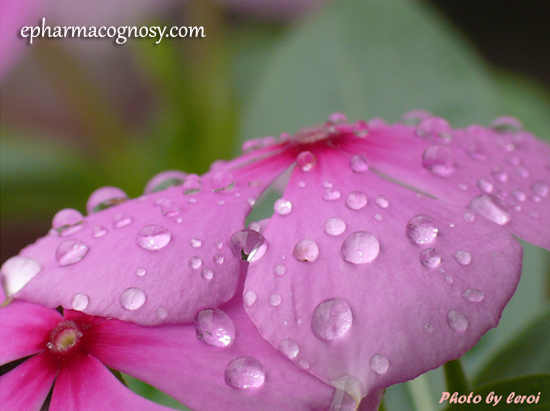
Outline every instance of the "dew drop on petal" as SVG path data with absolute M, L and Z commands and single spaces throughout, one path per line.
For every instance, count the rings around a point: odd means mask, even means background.
M 194 324 L 197 337 L 209 345 L 223 347 L 227 346 L 233 342 L 235 338 L 235 327 L 230 317 L 224 312 L 218 309 L 207 309 L 198 313 L 194 319 Z
M 383 355 L 379 354 L 376 354 L 371 357 L 369 362 L 371 368 L 374 372 L 378 374 L 382 374 L 386 372 L 389 367 L 389 361 L 387 357 Z
M 224 261 L 224 256 L 220 254 L 216 254 L 213 258 L 214 263 L 218 265 L 222 265 Z
M 311 328 L 315 336 L 321 339 L 329 341 L 339 338 L 346 334 L 351 327 L 353 321 L 351 309 L 347 301 L 341 298 L 329 298 L 320 303 L 315 309 L 312 316 L 311 324 Z
M 486 193 L 490 193 L 492 192 L 494 188 L 494 184 L 488 179 L 484 177 L 483 177 L 477 180 L 477 186 L 482 192 Z
M 126 201 L 128 197 L 126 193 L 119 188 L 107 186 L 108 187 L 102 187 L 93 192 L 88 199 L 86 206 L 87 213 L 90 214 L 95 213 L 122 203 Z
M 454 253 L 454 257 L 457 262 L 462 265 L 467 265 L 471 263 L 472 259 L 471 254 L 468 252 L 464 250 L 460 250 Z
M 124 227 L 128 225 L 132 222 L 132 219 L 128 214 L 121 212 L 117 213 L 113 216 L 113 218 L 112 223 L 114 228 L 118 229 Z
M 353 191 L 348 194 L 346 198 L 346 205 L 349 209 L 357 211 L 363 208 L 367 205 L 368 199 L 367 201 L 367 197 L 364 193 L 357 191 Z
M 0 270 L 0 277 L 2 286 L 7 297 L 8 297 L 18 292 L 40 272 L 42 266 L 35 260 L 28 257 L 18 256 L 14 256 L 5 261 Z
M 456 310 L 452 310 L 448 312 L 447 321 L 450 327 L 456 331 L 461 332 L 465 332 L 469 324 L 469 319 L 460 312 Z
M 71 306 L 73 310 L 82 311 L 84 311 L 87 307 L 89 303 L 89 298 L 86 294 L 82 293 L 76 293 L 71 300 Z
M 453 157 L 451 150 L 449 148 L 438 145 L 434 145 L 425 149 L 422 155 L 421 163 L 423 167 L 439 177 L 448 177 L 454 172 Z
M 323 187 L 326 188 L 332 188 L 334 186 L 333 183 L 329 182 L 331 181 L 326 181 L 324 182 L 323 183 Z
M 471 210 L 476 212 L 488 219 L 500 225 L 504 225 L 510 222 L 511 215 L 507 206 L 504 201 L 497 197 L 492 195 L 481 195 L 476 197 L 470 202 L 469 207 Z
M 245 356 L 237 358 L 231 362 L 230 362 L 225 371 L 224 377 L 227 384 L 232 387 L 241 389 L 258 388 L 264 384 L 265 380 L 265 372 L 261 363 L 253 357 Z
M 201 189 L 201 181 L 199 176 L 195 174 L 191 174 L 186 177 L 186 178 L 183 184 L 182 183 L 183 194 L 186 195 L 193 195 L 199 193 Z M 191 200 L 188 201 L 191 202 Z
M 380 244 L 377 238 L 371 233 L 364 231 L 358 231 L 349 235 L 343 242 L 340 250 L 340 254 L 344 261 L 355 264 L 364 264 L 372 261 L 379 255 L 380 249 Z
M 550 189 L 549 185 L 541 181 L 532 184 L 531 187 L 534 193 L 541 197 L 545 197 L 544 198 L 548 197 L 550 193 Z
M 168 311 L 164 307 L 160 307 L 157 309 L 155 314 L 157 318 L 161 320 L 165 320 L 168 316 Z
M 57 262 L 59 266 L 65 266 L 73 264 L 81 260 L 88 253 L 89 249 L 82 241 L 76 240 L 66 240 L 59 245 L 56 251 L 55 256 Z
M 256 231 L 248 229 L 243 229 L 233 234 L 230 241 L 230 248 L 234 256 L 243 260 L 246 260 L 250 262 L 255 260 L 261 257 L 265 251 L 266 242 L 263 235 Z
M 346 223 L 341 219 L 337 217 L 332 217 L 334 218 L 329 218 L 325 223 L 324 230 L 326 234 L 333 236 L 337 236 L 342 234 L 346 229 Z
M 485 297 L 485 293 L 482 291 L 474 289 L 467 289 L 463 294 L 463 298 L 468 301 L 473 302 L 479 302 L 483 301 Z
M 409 238 L 413 243 L 418 244 L 427 244 L 432 242 L 437 236 L 439 231 L 435 224 L 434 219 L 426 215 L 416 215 L 409 220 L 406 227 L 406 233 Z
M 356 173 L 362 173 L 368 171 L 369 168 L 367 159 L 364 156 L 360 155 L 356 155 L 351 158 L 350 163 L 350 168 Z
M 253 291 L 247 291 L 244 295 L 243 299 L 246 306 L 246 307 L 250 307 L 251 306 L 256 302 L 257 298 L 257 294 Z
M 127 289 L 122 292 L 120 298 L 120 302 L 123 308 L 127 310 L 135 310 L 141 307 L 146 301 L 146 295 L 141 289 L 132 287 Z
M 147 250 L 152 251 L 159 250 L 165 247 L 170 241 L 172 237 L 171 233 L 167 229 L 162 226 L 158 225 L 149 225 L 141 229 L 137 236 L 136 241 L 138 245 Z
M 286 272 L 286 267 L 283 265 L 281 264 L 274 266 L 274 270 L 275 274 L 281 276 L 285 274 Z
M 308 370 L 310 368 L 310 364 L 307 360 L 302 358 L 303 359 L 298 360 L 297 363 L 302 369 Z
M 430 323 L 426 323 L 423 327 L 424 331 L 430 334 L 434 332 L 435 331 L 435 327 L 431 324 Z
M 146 186 L 144 190 L 144 194 L 149 194 L 165 190 L 170 187 L 175 186 L 182 185 L 187 177 L 187 173 L 175 170 L 170 170 L 168 171 L 164 171 L 156 175 L 150 179 Z
M 290 339 L 288 339 L 281 341 L 279 345 L 279 349 L 287 358 L 291 359 L 296 358 L 300 350 L 298 345 L 294 340 Z
M 382 222 L 383 220 L 383 216 L 380 214 L 375 214 L 374 217 L 374 219 L 378 221 L 378 222 Z
M 199 239 L 194 237 L 190 239 L 190 245 L 194 248 L 200 248 L 202 245 L 202 241 Z
M 214 173 L 211 177 L 210 182 L 211 188 L 213 192 L 225 192 L 229 191 L 233 188 L 235 184 L 235 180 L 234 176 L 230 173 L 226 171 L 219 171 Z
M 416 129 L 416 134 L 421 137 L 430 139 L 438 141 L 451 141 L 452 137 L 450 133 L 451 129 L 450 125 L 445 119 L 437 117 L 428 117 L 419 123 Z
M 516 133 L 524 130 L 524 127 L 520 120 L 512 116 L 502 116 L 493 120 L 489 125 L 489 127 L 496 131 L 500 133 L 505 133 L 509 132 Z
M 467 212 L 463 215 L 464 222 L 465 221 L 471 223 L 475 222 L 475 215 L 473 213 Z
M 319 255 L 319 249 L 317 244 L 313 240 L 303 239 L 298 242 L 295 246 L 293 250 L 293 255 L 298 261 L 311 262 L 315 261 Z
M 529 171 L 524 167 L 523 166 L 520 166 L 516 167 L 515 171 L 518 176 L 522 178 L 528 178 L 530 175 Z
M 335 112 L 328 116 L 328 121 L 332 123 L 338 124 L 347 122 L 347 116 L 343 113 L 339 112 Z
M 522 202 L 526 201 L 527 197 L 527 196 L 521 189 L 517 188 L 513 190 L 512 191 L 512 195 L 516 201 Z
M 317 160 L 314 154 L 309 151 L 302 151 L 297 157 L 297 163 L 301 170 L 305 172 L 307 172 L 313 169 L 317 163 Z
M 67 236 L 72 234 L 80 230 L 83 226 L 83 218 L 82 214 L 78 211 L 74 209 L 66 208 L 68 209 L 63 209 L 56 213 L 52 221 L 52 228 L 58 232 L 61 236 Z
M 281 296 L 278 294 L 274 294 L 270 296 L 269 301 L 269 305 L 274 307 L 280 305 L 280 304 L 282 300 Z
M 333 188 L 327 188 L 324 193 L 323 198 L 324 200 L 329 201 L 333 201 L 338 199 L 341 197 L 341 193 L 340 191 Z
M 94 227 L 92 231 L 92 235 L 94 238 L 98 238 L 102 237 L 107 234 L 107 232 L 106 228 L 100 225 L 98 225 Z
M 380 195 L 376 198 L 375 202 L 378 206 L 384 209 L 388 207 L 389 205 L 389 200 L 384 195 Z
M 207 280 L 211 280 L 213 278 L 214 274 L 212 270 L 206 267 L 201 270 L 201 277 Z
M 198 269 L 202 265 L 202 261 L 199 257 L 195 256 L 193 256 L 188 260 L 188 264 L 190 268 L 194 269 Z
M 498 166 L 492 170 L 491 175 L 498 181 L 503 183 L 508 181 L 508 174 L 504 171 L 502 167 Z
M 428 248 L 428 249 L 423 250 L 420 255 L 420 261 L 425 267 L 432 268 L 436 268 L 441 262 L 442 258 L 440 254 L 436 249 L 432 248 Z
M 172 199 L 167 199 L 162 202 L 160 206 L 162 214 L 168 217 L 173 217 L 179 214 L 181 209 L 180 205 L 174 200 Z
M 146 270 L 143 268 L 137 268 L 135 273 L 136 275 L 141 277 L 145 275 L 146 274 Z
M 274 205 L 274 209 L 276 213 L 282 216 L 288 215 L 292 210 L 292 203 L 288 200 L 281 198 L 276 201 Z
M 402 123 L 409 125 L 417 125 L 422 121 L 433 116 L 432 114 L 426 111 L 422 110 L 411 110 L 401 116 L 399 121 Z

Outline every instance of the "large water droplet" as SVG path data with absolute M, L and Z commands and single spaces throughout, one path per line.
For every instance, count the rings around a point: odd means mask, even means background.
M 494 184 L 488 179 L 484 177 L 483 177 L 477 180 L 477 186 L 482 192 L 486 193 L 490 193 L 492 192 L 494 188 Z
M 128 225 L 132 222 L 132 218 L 127 214 L 123 212 L 119 212 L 113 216 L 112 223 L 114 228 L 118 229 L 124 227 Z
M 212 279 L 214 275 L 213 270 L 210 269 L 206 267 L 201 270 L 201 277 L 207 280 L 211 280 Z
M 224 374 L 226 383 L 232 387 L 241 389 L 258 388 L 264 384 L 265 378 L 265 372 L 261 363 L 253 357 L 243 356 L 244 357 L 239 357 L 232 361 L 227 367 Z
M 400 122 L 409 125 L 417 125 L 424 120 L 433 116 L 432 114 L 426 111 L 422 110 L 412 110 L 400 116 Z
M 342 244 L 340 252 L 341 257 L 346 261 L 355 264 L 364 264 L 373 261 L 378 256 L 380 249 L 380 243 L 374 235 L 365 231 L 358 231 L 349 235 Z
M 369 168 L 367 159 L 364 156 L 360 155 L 356 155 L 351 158 L 350 163 L 350 167 L 354 172 L 358 173 L 362 173 L 368 171 L 368 167 Z
M 84 311 L 87 307 L 89 303 L 89 298 L 86 294 L 80 293 L 76 293 L 71 300 L 71 306 L 73 310 L 82 311 Z
M 380 195 L 376 198 L 375 202 L 378 206 L 385 209 L 386 208 L 389 206 L 389 201 L 386 196 Z
M 173 217 L 179 214 L 181 209 L 180 205 L 174 200 L 172 199 L 167 199 L 162 202 L 160 207 L 161 209 L 162 214 L 168 217 Z
M 159 250 L 166 246 L 170 242 L 172 235 L 167 229 L 162 226 L 154 224 L 145 227 L 141 229 L 137 236 L 136 241 L 138 245 L 145 249 L 150 251 Z
M 315 336 L 324 340 L 333 340 L 341 337 L 346 334 L 352 325 L 353 320 L 351 310 L 347 301 L 341 298 L 329 298 L 320 303 L 314 310 L 311 322 L 311 328 Z
M 467 265 L 471 263 L 472 259 L 471 254 L 468 252 L 464 250 L 460 250 L 454 253 L 454 257 L 457 262 L 462 265 Z
M 92 233 L 93 238 L 98 238 L 102 237 L 107 234 L 107 230 L 103 226 L 99 225 L 93 228 Z
M 137 268 L 135 273 L 136 275 L 141 277 L 145 275 L 146 274 L 146 270 L 143 268 Z
M 324 193 L 323 198 L 324 200 L 329 201 L 333 201 L 338 199 L 341 197 L 341 193 L 339 190 L 332 188 L 327 188 Z
M 309 151 L 302 151 L 297 157 L 297 163 L 301 170 L 305 172 L 309 171 L 313 169 L 317 163 L 317 160 L 314 154 Z
M 437 117 L 428 117 L 419 123 L 416 129 L 416 134 L 421 137 L 438 141 L 449 142 L 452 140 L 451 129 L 450 125 L 445 119 Z
M 520 120 L 514 117 L 510 116 L 502 116 L 493 120 L 489 125 L 489 127 L 500 133 L 504 133 L 511 132 L 516 133 L 521 131 L 524 129 L 523 125 Z
M 428 147 L 424 150 L 421 161 L 422 166 L 436 175 L 442 177 L 449 177 L 454 172 L 453 155 L 449 148 L 438 145 Z
M 175 170 L 168 170 L 160 173 L 151 178 L 147 184 L 144 190 L 144 194 L 149 194 L 165 190 L 170 187 L 175 186 L 182 185 L 187 177 L 187 173 Z
M 504 225 L 510 222 L 511 215 L 507 206 L 503 200 L 493 195 L 481 195 L 476 197 L 470 202 L 469 207 L 472 211 L 474 211 L 486 218 L 500 225 Z
M 279 349 L 287 358 L 291 359 L 295 358 L 298 354 L 300 350 L 298 344 L 293 340 L 291 339 L 287 339 L 282 341 L 279 345 Z
M 477 303 L 483 301 L 485 297 L 485 293 L 482 291 L 474 289 L 467 289 L 463 294 L 463 298 L 467 300 L 468 301 Z
M 246 308 L 251 306 L 256 302 L 257 298 L 257 294 L 253 291 L 247 291 L 244 295 L 243 297 Z
M 76 240 L 66 240 L 59 245 L 56 251 L 55 257 L 57 262 L 59 266 L 65 266 L 73 264 L 81 260 L 88 253 L 89 249 L 82 241 Z
M 468 327 L 469 323 L 469 319 L 457 310 L 452 310 L 448 312 L 447 321 L 450 327 L 456 331 L 461 332 L 465 332 Z
M 372 370 L 378 374 L 382 374 L 386 372 L 389 367 L 389 361 L 387 357 L 383 355 L 379 354 L 374 354 L 370 359 L 370 366 Z
M 281 198 L 276 201 L 274 205 L 274 209 L 276 213 L 282 216 L 287 215 L 292 211 L 292 203 L 288 200 Z
M 427 244 L 432 242 L 436 237 L 439 231 L 435 224 L 434 219 L 426 215 L 416 215 L 409 220 L 406 227 L 406 234 L 413 243 L 418 244 Z
M 198 269 L 202 265 L 202 261 L 199 257 L 195 256 L 193 256 L 188 260 L 188 264 L 190 268 L 194 269 Z
M 211 188 L 213 192 L 227 192 L 234 188 L 235 183 L 235 179 L 233 175 L 226 171 L 219 171 L 212 174 L 210 181 Z
M 232 343 L 235 338 L 235 327 L 230 317 L 222 311 L 218 309 L 208 309 L 200 312 L 194 319 L 195 330 L 198 338 L 210 345 L 224 347 Z
M 280 304 L 282 300 L 281 296 L 278 294 L 273 294 L 272 296 L 271 294 L 269 301 L 269 305 L 274 307 L 280 305 Z
M 182 186 L 184 196 L 185 195 L 193 195 L 199 193 L 201 189 L 201 181 L 199 176 L 195 174 L 191 174 L 186 177 L 186 178 Z
M 325 233 L 326 233 L 332 236 L 337 236 L 343 233 L 346 229 L 346 224 L 342 219 L 335 217 L 331 218 L 329 218 L 325 223 L 324 229 Z
M 66 208 L 68 209 L 63 209 L 56 213 L 52 221 L 52 228 L 58 232 L 61 236 L 67 236 L 72 234 L 82 229 L 83 225 L 83 218 L 82 214 L 78 211 L 74 209 Z
M 544 198 L 548 197 L 550 193 L 550 189 L 549 185 L 541 181 L 532 184 L 531 189 L 539 196 Z
M 441 262 L 442 258 L 440 254 L 436 249 L 432 248 L 428 248 L 428 249 L 423 250 L 420 255 L 420 260 L 422 264 L 426 267 L 431 268 L 436 268 Z
M 261 234 L 256 231 L 248 229 L 244 229 L 233 234 L 230 241 L 230 248 L 234 256 L 243 260 L 250 261 L 248 262 L 254 261 L 262 256 L 265 251 L 266 244 L 265 239 L 262 234 Z
M 121 293 L 120 300 L 121 305 L 127 310 L 135 310 L 141 307 L 146 301 L 146 295 L 141 289 L 137 288 L 128 288 Z
M 20 256 L 14 256 L 5 261 L 0 270 L 1 283 L 7 298 L 18 292 L 36 276 L 40 272 L 41 268 L 40 264 L 32 258 Z
M 313 262 L 318 258 L 319 254 L 319 249 L 317 245 L 313 240 L 303 239 L 298 242 L 295 246 L 293 250 L 293 255 L 298 261 L 302 261 Z
M 126 201 L 127 197 L 126 193 L 119 188 L 107 186 L 98 189 L 92 193 L 88 199 L 86 207 L 87 213 L 90 214 L 98 212 L 107 208 L 113 207 Z
M 357 191 L 353 191 L 348 194 L 346 198 L 346 205 L 349 209 L 354 210 L 356 211 L 361 209 L 366 206 L 367 202 L 368 202 L 367 197 L 364 193 Z

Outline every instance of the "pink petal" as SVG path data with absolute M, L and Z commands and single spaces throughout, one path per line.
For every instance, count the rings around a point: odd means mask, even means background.
M 27 360 L 17 367 L 0 377 L 0 403 L 3 410 L 12 410 L 39 411 L 42 407 L 57 374 L 57 366 L 47 354 L 39 354 Z
M 79 224 L 78 211 L 64 210 L 54 218 L 54 227 L 59 228 L 22 251 L 20 255 L 34 259 L 41 267 L 41 271 L 18 293 L 18 297 L 53 307 L 73 308 L 89 314 L 115 318 L 150 325 L 162 323 L 190 322 L 200 308 L 220 305 L 234 296 L 239 276 L 239 259 L 234 257 L 229 248 L 230 237 L 244 226 L 244 219 L 254 201 L 274 178 L 290 163 L 286 157 L 279 162 L 271 160 L 266 166 L 256 163 L 232 171 L 234 178 L 226 172 L 228 166 L 200 177 L 201 183 L 172 187 L 89 215 Z M 124 198 L 125 194 L 116 188 L 106 188 L 91 195 L 88 208 L 93 209 L 94 203 L 111 198 Z
M 35 354 L 44 350 L 49 339 L 50 332 L 62 319 L 61 315 L 56 311 L 33 303 L 15 300 L 6 307 L 0 309 L 0 365 Z
M 95 340 L 90 345 L 92 354 L 109 367 L 119 370 L 149 383 L 182 402 L 192 409 L 209 410 L 285 410 L 290 409 L 327 410 L 336 394 L 334 389 L 297 367 L 262 338 L 242 307 L 242 298 L 236 298 L 220 308 L 229 316 L 236 329 L 235 340 L 225 347 L 210 345 L 198 339 L 194 325 L 168 325 L 149 328 L 113 320 L 102 323 L 94 329 Z M 241 389 L 230 386 L 225 380 L 226 369 L 232 361 L 243 356 L 252 357 L 260 363 L 265 373 L 265 381 L 256 388 Z M 336 399 L 343 404 L 354 410 L 353 400 L 344 394 Z
M 85 355 L 80 357 L 75 357 L 65 363 L 61 369 L 55 384 L 50 409 L 52 411 L 63 411 L 67 410 L 76 411 L 118 411 L 122 409 L 127 410 L 152 411 L 171 410 L 171 409 L 157 404 L 143 398 L 126 388 L 111 372 L 92 356 Z
M 458 358 L 474 345 L 487 330 L 496 326 L 505 305 L 515 290 L 520 274 L 522 251 L 518 242 L 502 228 L 483 218 L 466 222 L 468 210 L 412 192 L 359 167 L 353 172 L 350 167 L 350 156 L 325 147 L 316 147 L 317 166 L 306 172 L 296 167 L 283 197 L 293 205 L 290 213 L 282 215 L 275 213 L 263 232 L 268 244 L 265 256 L 250 264 L 244 292 L 248 313 L 264 337 L 276 348 L 285 340 L 293 339 L 301 349 L 293 360 L 327 383 L 345 380 L 357 386 L 347 392 L 359 391 L 362 396 L 393 384 L 411 379 L 452 359 Z M 407 226 L 414 216 L 428 216 L 416 218 L 412 223 L 425 223 L 409 233 L 419 244 L 412 241 L 407 234 Z M 430 217 L 438 231 L 430 230 Z M 253 293 L 257 298 L 246 299 Z M 363 194 L 369 199 L 365 205 Z
M 474 125 L 464 129 L 451 129 L 443 119 L 428 118 L 416 126 L 375 124 L 370 126 L 369 132 L 363 139 L 353 138 L 346 139 L 342 146 L 344 150 L 361 154 L 367 157 L 373 169 L 439 198 L 461 206 L 468 207 L 500 224 L 512 233 L 532 243 L 550 249 L 550 147 L 544 142 L 535 138 L 531 133 L 523 131 L 502 131 L 505 127 L 521 129 L 521 122 L 511 118 L 495 119 L 496 128 L 499 122 L 501 130 Z M 485 196 L 473 201 L 477 196 Z

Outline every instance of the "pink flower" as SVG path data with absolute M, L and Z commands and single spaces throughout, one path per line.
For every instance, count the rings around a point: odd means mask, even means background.
M 55 217 L 52 232 L 2 266 L 2 278 L 8 295 L 51 306 L 74 307 L 76 296 L 85 293 L 87 304 L 79 308 L 89 314 L 116 318 L 147 325 L 190 322 L 200 309 L 219 306 L 239 292 L 239 256 L 250 261 L 243 293 L 245 309 L 263 337 L 303 369 L 354 397 L 356 401 L 395 383 L 411 379 L 467 352 L 488 329 L 496 326 L 503 309 L 514 292 L 520 276 L 522 249 L 511 233 L 550 249 L 549 164 L 550 148 L 525 131 L 517 120 L 507 117 L 497 119 L 487 128 L 476 125 L 463 129 L 452 129 L 445 120 L 418 111 L 405 114 L 402 123 L 388 125 L 380 119 L 350 124 L 337 112 L 324 124 L 275 139 L 269 138 L 246 142 L 246 154 L 228 163 L 215 163 L 211 171 L 202 177 L 174 173 L 156 178 L 142 198 L 128 201 L 119 189 L 104 188 L 91 195 L 86 219 L 73 210 L 63 210 Z M 254 201 L 277 176 L 293 165 L 291 177 L 270 221 L 254 226 L 262 232 L 242 230 L 244 219 Z M 160 182 L 181 184 L 159 192 L 152 192 Z

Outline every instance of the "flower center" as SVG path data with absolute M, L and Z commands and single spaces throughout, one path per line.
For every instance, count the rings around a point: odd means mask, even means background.
M 82 338 L 83 334 L 77 324 L 73 321 L 69 320 L 58 324 L 52 331 L 50 335 L 50 341 L 46 344 L 51 353 L 57 356 L 61 355 L 64 356 L 71 353 L 74 353 Z

